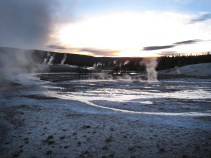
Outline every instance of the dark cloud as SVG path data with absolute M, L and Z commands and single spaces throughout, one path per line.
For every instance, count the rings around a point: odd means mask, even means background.
M 211 19 L 211 13 L 207 13 L 207 14 L 202 15 L 199 17 L 191 20 L 191 23 L 203 21 Z
M 88 48 L 84 48 L 82 49 L 81 50 L 81 51 L 93 53 L 94 55 L 107 56 L 114 56 L 116 52 L 117 53 L 121 51 L 106 49 L 100 49 Z
M 169 56 L 179 54 L 178 52 L 174 51 L 164 51 L 157 54 L 164 56 L 166 56 L 164 55 Z
M 68 49 L 66 48 L 61 46 L 55 45 L 49 45 L 46 47 L 56 49 Z
M 143 50 L 148 51 L 153 50 L 157 50 L 171 48 L 175 46 L 173 45 L 168 45 L 164 46 L 152 46 L 144 47 Z
M 56 0 L 4 0 L 0 0 L 0 36 L 1 34 L 0 41 L 0 46 L 12 47 L 27 48 L 37 48 L 44 45 L 48 39 L 49 35 L 53 28 L 53 23 L 56 4 Z
M 190 44 L 192 44 L 198 42 L 200 40 L 185 40 L 187 41 L 183 41 L 174 43 L 176 45 Z
M 193 44 L 197 42 L 201 41 L 203 40 L 185 40 L 187 41 L 182 41 L 171 44 L 173 45 L 159 46 L 152 46 L 144 47 L 143 50 L 147 51 L 158 50 L 162 49 L 166 49 L 178 46 L 179 45 Z

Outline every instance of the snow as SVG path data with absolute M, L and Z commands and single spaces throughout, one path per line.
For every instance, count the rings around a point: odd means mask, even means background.
M 204 76 L 211 75 L 211 63 L 200 63 L 202 64 L 198 64 L 188 65 L 176 68 L 167 70 L 163 70 L 158 73 L 171 74 L 182 74 L 194 76 Z
M 20 157 L 48 157 L 45 152 L 51 150 L 55 157 L 68 157 L 70 152 L 76 157 L 83 154 L 90 158 L 90 154 L 86 155 L 84 151 L 89 151 L 96 157 L 100 157 L 109 153 L 115 153 L 119 155 L 115 157 L 131 157 L 134 153 L 138 157 L 158 157 L 160 145 L 167 151 L 160 157 L 180 157 L 187 154 L 191 157 L 196 156 L 208 157 L 209 153 L 210 136 L 211 124 L 210 120 L 211 114 L 211 79 L 187 78 L 172 79 L 161 80 L 157 82 L 136 81 L 120 79 L 118 80 L 79 80 L 63 81 L 54 83 L 40 80 L 35 74 L 20 74 L 22 75 L 8 77 L 8 80 L 21 84 L 21 86 L 8 87 L 0 94 L 0 117 L 5 120 L 0 122 L 0 126 L 12 123 L 12 134 L 8 135 L 4 142 L 2 150 L 2 157 L 11 157 L 14 153 L 19 152 Z M 186 66 L 178 68 L 181 73 L 186 73 L 190 75 L 210 75 L 209 70 L 211 63 Z M 46 146 L 45 140 L 49 135 L 53 135 L 52 139 L 57 143 Z M 23 152 L 16 148 L 26 143 L 27 137 L 30 144 L 22 146 Z M 167 70 L 159 73 L 177 73 L 176 70 Z M 200 151 L 192 152 L 196 149 L 193 144 L 201 146 Z M 107 142 L 112 135 L 113 142 L 109 146 Z M 132 147 L 137 149 L 132 153 L 127 151 Z M 105 152 L 101 149 L 106 147 L 111 148 Z M 140 142 L 144 150 L 138 149 Z M 168 142 L 175 142 L 169 145 Z M 65 149 L 67 145 L 69 151 Z M 10 142 L 7 146 L 7 141 Z M 180 146 L 175 144 L 180 143 Z M 76 144 L 83 144 L 80 146 Z

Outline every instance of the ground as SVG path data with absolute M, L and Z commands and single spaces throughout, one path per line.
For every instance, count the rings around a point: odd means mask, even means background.
M 141 80 L 78 80 L 56 82 L 40 81 L 36 74 L 22 76 L 21 79 L 7 81 L 1 86 L 0 101 L 0 140 L 0 157 L 4 158 L 13 157 L 62 157 L 121 157 L 191 157 L 211 157 L 211 109 L 210 105 L 211 99 L 211 80 L 209 76 L 203 77 L 195 77 L 168 79 L 161 79 L 157 82 L 149 82 Z M 172 69 L 162 74 L 172 72 Z

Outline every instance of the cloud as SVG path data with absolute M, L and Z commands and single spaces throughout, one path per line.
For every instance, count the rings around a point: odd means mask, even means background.
M 159 52 L 158 55 L 159 55 L 166 56 L 164 55 L 168 56 L 180 54 L 179 52 L 175 51 L 161 51 L 163 52 Z
M 152 46 L 144 47 L 143 50 L 146 51 L 158 50 L 162 49 L 166 49 L 175 47 L 181 45 L 193 44 L 197 42 L 201 41 L 203 40 L 185 40 L 187 41 L 182 41 L 174 43 L 172 45 L 158 46 Z
M 139 12 L 129 12 L 114 12 L 103 14 L 94 14 L 84 15 L 83 19 L 74 21 L 70 24 L 63 26 L 58 33 L 57 37 L 59 41 L 63 46 L 65 45 L 73 47 L 90 48 L 94 48 L 98 50 L 106 49 L 111 50 L 123 50 L 119 53 L 116 54 L 119 56 L 127 56 L 131 55 L 136 56 L 140 56 L 140 49 L 142 54 L 146 53 L 147 54 L 156 55 L 156 52 L 166 50 L 170 50 L 174 49 L 182 53 L 186 51 L 189 45 L 185 45 L 196 42 L 191 40 L 200 39 L 205 40 L 209 39 L 211 32 L 210 27 L 207 23 L 193 24 L 189 24 L 189 23 L 193 16 L 192 14 L 188 14 L 172 12 L 153 11 Z M 195 52 L 192 47 L 187 51 Z M 198 45 L 196 46 L 199 50 L 203 46 Z M 206 44 L 206 49 L 210 50 L 208 44 Z M 190 41 L 184 42 L 186 40 L 190 40 Z M 203 47 L 203 52 L 205 49 L 205 47 Z
M 197 18 L 191 20 L 191 23 L 204 21 L 207 20 L 211 19 L 211 13 L 206 13 L 208 14 L 204 14 Z
M 199 41 L 200 40 L 185 40 L 187 41 L 183 41 L 174 43 L 176 45 L 190 44 L 193 44 Z
M 51 1 L 45 0 L 0 0 L 0 36 L 1 34 L 0 42 L 0 46 L 23 48 L 40 48 L 45 45 L 49 38 L 50 33 L 53 31 L 56 21 L 56 15 L 59 11 L 58 12 L 57 1 L 59 0 L 49 0 Z
M 106 49 L 100 49 L 88 48 L 84 48 L 80 50 L 84 52 L 89 52 L 96 56 L 114 56 L 115 54 L 120 52 L 121 51 Z
M 144 47 L 143 50 L 148 51 L 153 50 L 157 50 L 171 48 L 175 46 L 173 45 L 168 45 L 164 46 L 152 46 Z
M 46 47 L 54 49 L 68 49 L 62 46 L 54 45 L 53 45 L 49 45 Z

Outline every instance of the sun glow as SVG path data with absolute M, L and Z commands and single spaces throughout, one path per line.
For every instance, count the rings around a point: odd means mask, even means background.
M 119 50 L 118 54 L 114 52 L 112 56 L 133 56 L 137 57 L 144 56 L 155 56 L 164 50 L 143 51 L 143 48 L 149 46 L 157 46 L 170 45 L 173 43 L 193 39 L 208 39 L 211 35 L 211 30 L 207 34 L 207 28 L 204 23 L 190 24 L 191 15 L 187 15 L 175 13 L 167 12 L 144 12 L 140 13 L 132 12 L 128 12 L 124 13 L 115 13 L 103 15 L 97 15 L 87 16 L 80 20 L 67 24 L 61 28 L 58 32 L 57 37 L 60 43 L 70 47 L 77 48 L 80 53 L 80 49 L 89 48 L 94 48 L 100 50 Z M 164 51 L 187 52 L 187 48 L 189 49 L 188 52 L 192 51 L 196 51 L 200 50 L 200 46 L 191 44 L 193 46 L 187 45 L 185 49 L 181 49 L 184 47 L 177 46 L 179 47 L 170 48 Z M 211 50 L 210 46 L 206 45 L 207 46 L 203 45 L 203 48 L 207 48 Z M 90 52 L 94 55 L 98 56 L 100 55 Z

